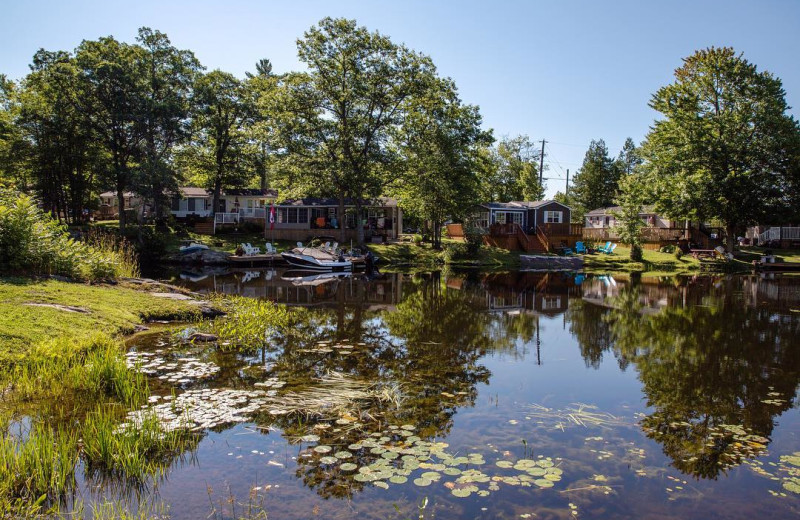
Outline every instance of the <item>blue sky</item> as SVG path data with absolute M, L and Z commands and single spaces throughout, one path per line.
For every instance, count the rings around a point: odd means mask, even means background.
M 72 50 L 83 40 L 108 35 L 132 42 L 140 25 L 164 31 L 177 47 L 191 49 L 208 69 L 219 68 L 241 76 L 260 58 L 271 58 L 277 72 L 300 69 L 294 41 L 323 16 L 355 18 L 359 23 L 431 56 L 442 74 L 454 78 L 465 102 L 480 105 L 486 128 L 493 128 L 496 136 L 525 133 L 535 140 L 547 139 L 545 163 L 549 166 L 548 196 L 564 188 L 565 170 L 574 174 L 591 139 L 603 138 L 615 155 L 628 135 L 641 142 L 657 114 L 646 106 L 653 92 L 671 81 L 673 70 L 696 49 L 712 46 L 732 46 L 755 64 L 783 79 L 789 105 L 800 108 L 800 0 L 640 1 L 472 1 L 232 1 L 62 1 L 19 0 L 5 2 L 0 30 L 0 72 L 16 79 L 26 75 L 31 57 L 38 48 Z

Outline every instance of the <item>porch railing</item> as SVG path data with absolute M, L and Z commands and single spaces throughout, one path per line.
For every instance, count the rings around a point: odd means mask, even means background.
M 787 240 L 800 240 L 800 227 L 772 227 L 758 235 L 758 243 L 761 245 L 774 241 Z
M 537 226 L 543 229 L 544 233 L 548 236 L 582 236 L 584 227 L 582 224 L 566 223 L 546 223 L 539 226 Z
M 240 208 L 238 213 L 241 217 L 246 218 L 254 218 L 261 219 L 266 218 L 267 212 L 267 208 L 256 207 L 251 208 Z
M 215 224 L 234 224 L 239 222 L 240 213 L 221 213 L 217 212 L 219 213 L 215 213 L 215 218 L 214 220 Z

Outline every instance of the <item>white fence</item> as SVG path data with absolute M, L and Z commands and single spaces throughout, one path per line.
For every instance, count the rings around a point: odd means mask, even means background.
M 771 241 L 788 240 L 800 240 L 800 227 L 772 227 L 758 235 L 758 242 L 760 246 Z
M 215 224 L 233 224 L 239 222 L 239 213 L 215 213 Z

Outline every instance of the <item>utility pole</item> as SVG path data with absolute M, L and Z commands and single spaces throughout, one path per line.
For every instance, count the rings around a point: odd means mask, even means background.
M 543 185 L 543 168 L 545 149 L 545 145 L 546 141 L 544 139 L 540 142 L 542 143 L 540 159 L 540 166 L 539 177 L 540 185 L 544 186 Z
M 569 194 L 569 169 L 566 169 L 566 183 L 565 194 L 568 198 Z

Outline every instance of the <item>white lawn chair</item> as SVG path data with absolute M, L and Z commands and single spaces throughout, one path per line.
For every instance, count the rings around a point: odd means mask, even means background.
M 304 247 L 302 242 L 298 241 L 297 244 L 296 242 L 297 248 L 302 248 Z
M 331 247 L 330 249 L 331 243 L 329 242 L 325 242 L 323 247 L 322 249 L 326 251 L 331 251 Z
M 338 242 L 333 242 L 331 250 L 331 252 L 335 253 L 338 249 Z
M 243 243 L 242 246 L 244 250 L 246 255 L 249 256 L 260 254 L 260 248 L 252 246 L 250 243 Z
M 277 253 L 277 251 L 273 245 L 272 243 L 267 242 L 265 245 L 265 252 L 268 254 L 273 254 Z

